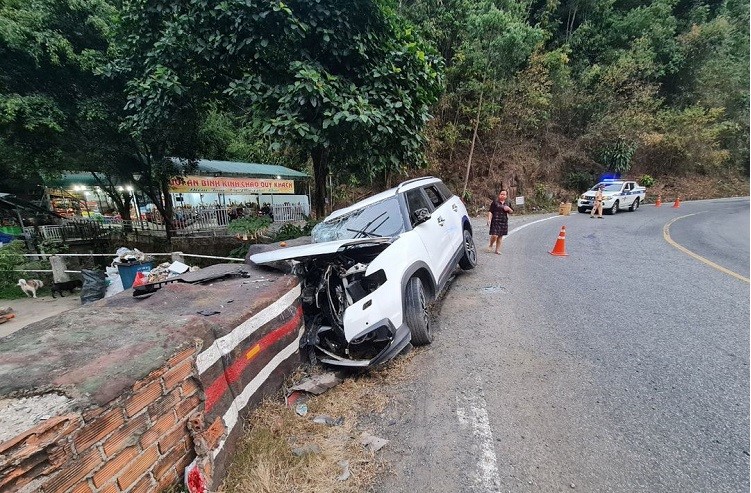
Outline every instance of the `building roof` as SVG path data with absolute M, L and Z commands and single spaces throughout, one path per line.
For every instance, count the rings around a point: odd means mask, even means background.
M 197 173 L 212 176 L 216 174 L 240 176 L 252 178 L 261 178 L 300 179 L 310 178 L 307 174 L 280 165 L 208 160 L 197 160 Z M 47 186 L 70 188 L 76 185 L 94 186 L 99 185 L 89 172 L 65 172 L 61 176 L 46 180 Z M 126 186 L 131 183 L 120 183 L 119 179 L 115 177 L 115 184 Z
M 239 175 L 258 178 L 263 177 L 278 177 L 288 179 L 295 179 L 308 178 L 309 175 L 283 166 L 277 165 L 237 162 L 208 160 L 198 160 L 198 171 L 204 173 L 217 173 Z

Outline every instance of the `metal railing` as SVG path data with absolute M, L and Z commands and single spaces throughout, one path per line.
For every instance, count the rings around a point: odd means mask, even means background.
M 131 220 L 115 219 L 101 216 L 97 219 L 79 218 L 65 220 L 62 225 L 50 225 L 24 228 L 24 232 L 33 237 L 38 232 L 43 240 L 54 242 L 95 239 L 106 235 L 112 231 L 134 230 L 164 233 L 164 222 L 157 210 L 152 212 L 142 214 L 140 218 Z M 229 235 L 227 228 L 230 222 L 238 218 L 264 214 L 255 208 L 231 207 L 176 207 L 173 212 L 173 232 L 178 235 L 186 235 L 208 233 L 215 235 Z M 304 206 L 296 204 L 275 204 L 265 211 L 275 223 L 299 222 L 305 220 L 308 212 Z

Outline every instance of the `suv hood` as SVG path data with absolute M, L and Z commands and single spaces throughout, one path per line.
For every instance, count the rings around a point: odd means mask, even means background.
M 352 247 L 375 245 L 384 245 L 393 242 L 396 238 L 388 237 L 379 237 L 377 238 L 371 238 L 351 239 L 309 244 L 286 248 L 282 248 L 266 252 L 255 254 L 249 257 L 249 260 L 258 265 L 264 265 L 275 262 L 287 260 L 302 260 L 307 258 L 336 253 Z

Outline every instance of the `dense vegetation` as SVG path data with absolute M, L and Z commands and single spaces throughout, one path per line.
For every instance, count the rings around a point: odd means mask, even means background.
M 380 188 L 428 167 L 471 201 L 481 201 L 500 185 L 528 195 L 543 184 L 574 192 L 605 171 L 656 177 L 698 175 L 747 176 L 749 171 L 749 5 L 744 1 L 639 0 L 418 0 L 354 2 L 342 0 L 187 1 L 151 0 L 0 0 L 0 179 L 7 188 L 16 180 L 68 170 L 92 171 L 127 211 L 129 196 L 118 193 L 115 184 L 138 177 L 137 184 L 169 218 L 172 204 L 161 199 L 168 177 L 189 171 L 196 157 L 276 163 L 310 171 L 315 178 L 315 210 L 323 212 L 326 178 L 331 175 L 342 196 L 357 186 Z

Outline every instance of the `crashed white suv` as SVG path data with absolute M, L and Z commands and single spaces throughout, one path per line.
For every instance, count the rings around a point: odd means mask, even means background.
M 433 338 L 427 308 L 447 284 L 457 265 L 466 270 L 476 265 L 476 251 L 469 219 L 464 204 L 438 178 L 426 177 L 404 182 L 396 187 L 334 212 L 312 230 L 313 243 L 256 254 L 248 258 L 257 265 L 273 265 L 285 260 L 292 263 L 292 272 L 301 278 L 302 300 L 306 329 L 300 343 L 302 351 L 312 360 L 335 366 L 363 367 L 375 365 L 393 358 L 410 342 L 415 345 L 431 344 Z

